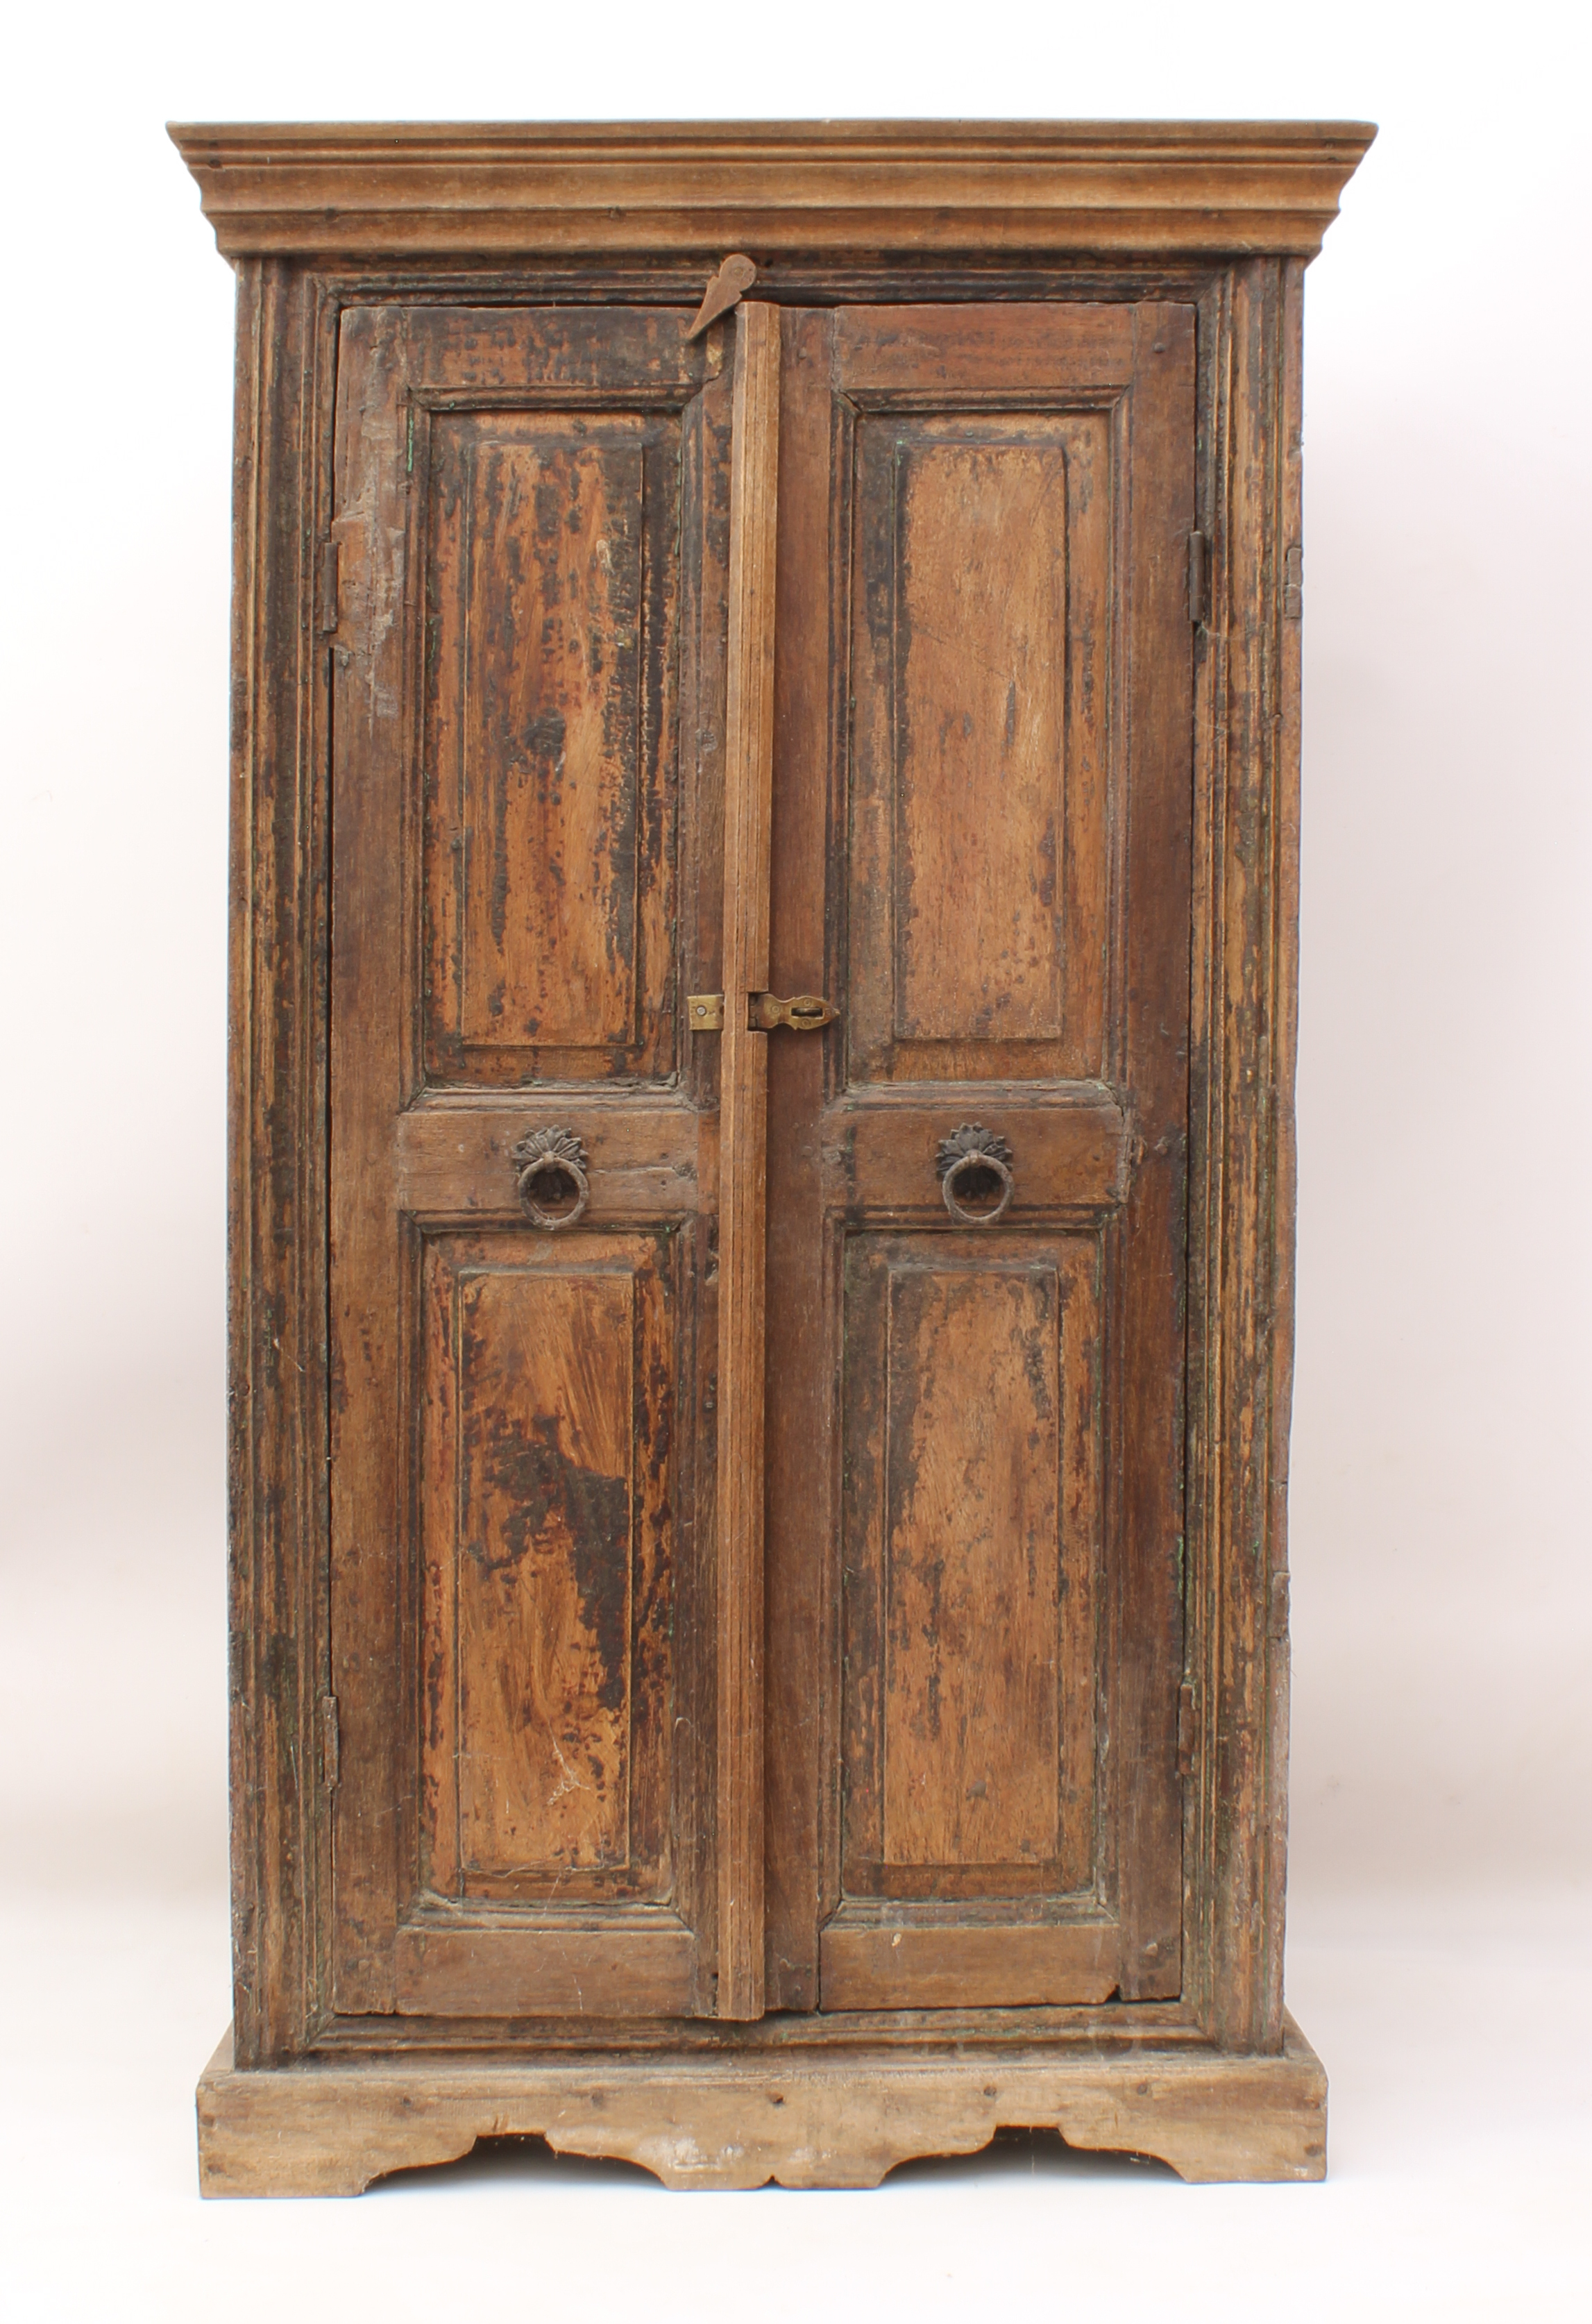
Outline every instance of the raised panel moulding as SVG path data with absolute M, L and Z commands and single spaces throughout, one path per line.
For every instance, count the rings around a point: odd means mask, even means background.
M 681 251 L 712 254 L 744 245 L 760 261 L 777 253 L 847 249 L 1199 252 L 1313 256 L 1374 129 L 1356 123 L 820 122 L 650 124 L 173 124 L 170 132 L 200 185 L 202 202 L 224 255 Z

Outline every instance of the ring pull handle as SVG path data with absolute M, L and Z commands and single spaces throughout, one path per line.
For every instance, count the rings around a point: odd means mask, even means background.
M 583 1141 L 568 1129 L 553 1127 L 530 1132 L 514 1146 L 510 1157 L 516 1172 L 516 1189 L 522 1209 L 534 1224 L 547 1231 L 557 1231 L 573 1225 L 585 1212 L 589 1198 L 588 1157 Z
M 985 1130 L 981 1124 L 964 1124 L 938 1144 L 937 1170 L 946 1207 L 953 1222 L 964 1226 L 989 1226 L 999 1219 L 1009 1205 L 1015 1191 L 1012 1148 L 1005 1139 Z

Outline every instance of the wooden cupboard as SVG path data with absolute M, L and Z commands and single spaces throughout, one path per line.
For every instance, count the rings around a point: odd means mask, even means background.
M 641 2162 L 675 2184 L 869 2184 L 906 2155 L 976 2148 L 1007 2122 L 1164 2157 L 1189 2178 L 1320 2176 L 1325 2080 L 1282 2005 L 1302 274 L 1371 132 L 1348 124 L 860 124 L 178 129 L 238 287 L 233 807 L 232 1572 L 235 2026 L 199 2086 L 201 2177 L 207 2192 L 344 2191 L 506 2130 Z

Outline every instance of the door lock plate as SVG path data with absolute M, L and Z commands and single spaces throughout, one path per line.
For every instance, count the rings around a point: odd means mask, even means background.
M 819 995 L 799 995 L 787 1001 L 767 991 L 749 994 L 749 1028 L 768 1031 L 783 1028 L 797 1031 L 818 1030 L 837 1018 L 838 1009 Z
M 748 994 L 748 1029 L 768 1031 L 782 1028 L 803 1032 L 820 1029 L 838 1017 L 838 1009 L 819 995 L 799 995 L 787 1000 L 766 991 Z M 686 1004 L 689 1030 L 696 1033 L 722 1032 L 724 1022 L 724 996 L 721 993 L 687 995 Z

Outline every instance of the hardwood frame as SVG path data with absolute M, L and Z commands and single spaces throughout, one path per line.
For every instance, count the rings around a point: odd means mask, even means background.
M 955 2037 L 1035 2046 L 1100 2036 L 1205 2060 L 1209 2077 L 1263 2059 L 1311 2084 L 1314 2148 L 1295 2122 L 1285 2175 L 1321 2175 L 1319 2072 L 1282 2010 L 1287 1733 L 1286 1449 L 1292 1379 L 1299 733 L 1300 414 L 1303 270 L 1372 132 L 1356 124 L 948 124 L 172 130 L 237 275 L 232 733 L 229 1470 L 235 2086 L 264 2089 L 257 2070 L 397 2045 L 392 2026 L 332 2014 L 326 1932 L 330 1867 L 322 1703 L 327 1693 L 327 1117 L 329 688 L 318 593 L 329 515 L 337 314 L 349 304 L 390 300 L 694 302 L 725 248 L 754 252 L 761 301 L 1174 298 L 1196 308 L 1199 357 L 1197 521 L 1208 545 L 1206 602 L 1195 644 L 1195 825 L 1190 1114 L 1183 1996 L 1177 2005 L 973 2014 Z M 531 2029 L 407 2019 L 398 2037 L 410 2054 L 502 2052 Z M 863 2056 L 931 2029 L 827 2016 L 801 2038 Z M 781 2020 L 696 2027 L 691 2042 L 757 2055 L 795 2038 Z M 538 2052 L 588 2052 L 592 2028 L 539 2024 Z M 615 2052 L 664 2034 L 636 2023 L 614 2033 Z M 1182 2160 L 1140 2123 L 1123 2142 Z

